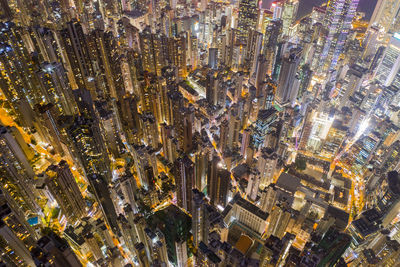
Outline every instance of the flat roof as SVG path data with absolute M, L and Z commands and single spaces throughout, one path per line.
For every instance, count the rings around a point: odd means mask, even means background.
M 293 175 L 283 172 L 279 177 L 275 185 L 286 190 L 294 194 L 298 189 L 299 188 L 301 183 L 301 179 Z
M 265 220 L 268 218 L 269 214 L 269 213 L 263 211 L 258 207 L 250 202 L 240 197 L 239 197 L 236 202 L 236 204 L 255 215 L 263 220 Z

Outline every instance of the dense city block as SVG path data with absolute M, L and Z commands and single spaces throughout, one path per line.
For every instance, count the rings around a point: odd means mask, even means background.
M 0 0 L 0 267 L 193 267 L 319 267 L 400 266 L 400 0 Z

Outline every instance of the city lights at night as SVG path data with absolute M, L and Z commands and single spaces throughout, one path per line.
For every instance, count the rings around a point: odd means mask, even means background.
M 400 0 L 38 0 L 0 0 L 0 266 L 77 267 L 318 267 L 400 266 Z

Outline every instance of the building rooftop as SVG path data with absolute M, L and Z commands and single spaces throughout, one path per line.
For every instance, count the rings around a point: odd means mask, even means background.
M 239 205 L 239 206 L 255 215 L 263 220 L 265 220 L 267 219 L 269 215 L 268 213 L 261 210 L 260 208 L 248 201 L 239 196 L 235 204 Z M 237 195 L 235 197 L 239 195 L 237 193 Z
M 389 186 L 389 189 L 394 193 L 398 195 L 400 195 L 400 177 L 397 171 L 392 171 L 388 173 L 387 178 Z
M 250 248 L 253 244 L 254 241 L 249 237 L 246 235 L 244 235 L 242 234 L 237 242 L 236 241 L 235 248 L 237 249 L 245 255 L 246 253 Z
M 379 225 L 374 223 L 369 222 L 366 218 L 362 217 L 352 222 L 352 225 L 357 231 L 361 236 L 365 237 L 379 230 Z
M 297 191 L 301 184 L 301 179 L 293 175 L 283 172 L 279 177 L 276 183 L 276 187 L 277 186 L 292 193 L 293 194 Z
M 340 209 L 333 206 L 328 206 L 327 211 L 326 209 L 325 217 L 330 216 L 336 219 L 336 225 L 339 229 L 343 229 L 343 230 L 347 227 L 349 220 L 349 213 L 346 212 Z
M 347 205 L 349 197 L 349 191 L 345 189 L 337 187 L 334 187 L 334 201 L 344 205 Z

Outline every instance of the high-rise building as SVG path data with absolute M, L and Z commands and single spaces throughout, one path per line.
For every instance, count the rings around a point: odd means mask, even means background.
M 254 147 L 258 149 L 263 147 L 266 139 L 267 134 L 271 131 L 271 127 L 274 122 L 278 119 L 275 109 L 269 109 L 267 110 L 260 110 L 258 114 L 253 135 L 253 141 Z
M 286 208 L 279 205 L 275 205 L 272 210 L 269 217 L 269 222 L 267 232 L 267 236 L 271 235 L 275 236 L 279 238 L 282 238 L 286 232 L 286 229 L 289 223 L 291 216 L 290 210 Z
M 66 240 L 61 238 L 53 232 L 48 233 L 50 234 L 44 236 L 36 242 L 36 246 L 32 249 L 31 254 L 34 260 L 36 266 L 45 265 L 51 264 L 56 267 L 60 267 L 64 266 L 69 267 L 77 266 L 78 267 L 82 265 L 75 254 L 71 248 L 68 244 Z
M 155 239 L 157 240 L 154 246 L 156 249 L 155 253 L 153 253 L 157 255 L 155 257 L 158 259 L 161 264 L 167 264 L 168 262 L 168 257 L 166 245 L 165 236 L 160 232 L 162 231 L 155 231 L 157 232 L 155 234 L 157 238 Z
M 278 157 L 274 150 L 269 148 L 265 148 L 261 150 L 261 154 L 258 160 L 257 164 L 257 168 L 260 173 L 260 187 L 262 188 L 266 187 L 273 182 L 273 179 L 276 168 L 277 167 Z
M 310 85 L 313 72 L 310 67 L 309 64 L 305 64 L 301 66 L 298 75 L 299 73 L 299 77 L 300 83 L 298 92 L 297 97 L 299 100 L 305 94 L 308 89 L 309 85 Z
M 194 246 L 197 247 L 199 244 L 203 239 L 203 237 L 205 229 L 203 228 L 204 222 L 204 211 L 205 197 L 203 193 L 196 189 L 192 189 L 192 198 L 193 196 L 192 203 L 192 230 Z
M 101 30 L 94 30 L 87 38 L 89 49 L 92 59 L 93 70 L 96 75 L 96 92 L 103 97 L 110 97 L 116 99 L 122 99 L 125 90 L 122 76 L 121 63 L 122 58 L 118 52 L 117 45 L 112 32 L 105 32 Z
M 258 14 L 258 2 L 253 0 L 240 0 L 239 3 L 238 27 L 239 33 L 238 40 L 243 44 L 247 43 L 247 40 L 250 30 L 255 30 L 256 29 Z
M 316 113 L 313 119 L 313 121 L 312 126 L 307 145 L 307 147 L 316 151 L 320 151 L 319 150 L 322 144 L 322 141 L 326 139 L 327 136 L 333 122 L 333 117 L 328 113 L 322 112 L 320 113 Z
M 269 215 L 268 213 L 263 211 L 259 208 L 250 202 L 240 197 L 237 193 L 230 203 L 225 209 L 223 213 L 225 216 L 224 220 L 226 223 L 231 222 L 236 220 L 240 223 L 249 228 L 253 231 L 259 235 L 263 234 L 266 228 L 267 224 L 267 219 Z
M 158 74 L 156 75 L 161 75 L 161 70 L 164 66 L 165 56 L 164 58 L 165 53 L 164 50 L 166 49 L 165 38 L 158 34 L 153 34 L 149 28 L 146 28 L 140 35 L 140 45 L 143 57 L 142 61 L 143 63 L 143 69 L 148 72 Z
M 32 127 L 33 125 L 34 118 L 32 110 L 36 104 L 40 103 L 42 99 L 41 99 L 38 81 L 34 73 L 36 68 L 27 48 L 22 40 L 23 33 L 22 28 L 17 26 L 12 22 L 0 23 L 2 31 L 0 35 L 0 69 L 2 72 L 0 79 L 0 87 L 12 109 L 16 114 L 17 118 L 24 127 Z
M 248 182 L 246 190 L 246 194 L 249 200 L 254 201 L 255 201 L 258 195 L 259 190 L 260 178 L 260 174 L 258 170 L 256 169 L 251 169 L 250 172 L 249 177 L 247 182 Z
M 25 141 L 23 137 L 19 131 L 16 127 L 6 127 L 2 126 L 0 129 L 0 137 L 3 141 L 3 145 L 9 149 L 9 153 L 12 153 L 16 160 L 21 164 L 25 171 L 29 176 L 33 177 L 34 172 L 30 164 L 30 160 L 32 160 L 34 156 L 34 153 L 32 149 Z
M 245 65 L 246 69 L 251 71 L 251 73 L 255 73 L 257 64 L 257 59 L 261 51 L 262 48 L 263 34 L 255 30 L 250 30 L 249 33 L 249 37 L 247 40 L 246 50 L 245 61 Z
M 37 116 L 38 125 L 37 129 L 42 141 L 51 145 L 55 152 L 61 154 L 59 155 L 63 155 L 69 150 L 62 141 L 64 140 L 62 134 L 60 126 L 57 122 L 57 116 L 55 110 L 54 105 L 50 104 L 44 105 L 37 105 L 35 111 L 37 112 L 38 118 Z
M 192 207 L 192 189 L 195 184 L 195 168 L 194 164 L 189 157 L 185 155 L 185 156 L 179 158 L 175 161 L 174 165 L 174 171 L 175 183 L 177 187 L 177 205 L 182 208 L 190 212 Z
M 396 171 L 392 171 L 387 174 L 386 180 L 387 184 L 385 189 L 382 187 L 383 191 L 381 197 L 378 201 L 377 206 L 379 212 L 381 212 L 382 218 L 382 225 L 385 227 L 389 225 L 393 219 L 397 216 L 398 210 L 400 203 L 400 176 Z
M 156 119 L 153 114 L 153 113 L 149 112 L 145 112 L 141 114 L 140 119 L 140 123 L 143 134 L 144 143 L 149 146 L 155 149 L 156 148 L 157 148 L 159 144 L 158 127 L 157 129 Z
M 230 113 L 228 130 L 228 134 L 227 138 L 226 143 L 228 149 L 232 150 L 238 146 L 239 135 L 240 129 L 240 119 L 237 113 L 238 113 L 236 109 L 232 106 Z
M 366 47 L 364 51 L 363 57 L 364 59 L 373 58 L 375 55 L 378 49 L 380 44 L 379 35 L 380 34 L 379 29 L 377 26 L 370 26 L 367 30 L 365 39 L 364 40 L 364 44 Z
M 253 78 L 254 76 L 254 84 L 257 90 L 256 91 L 256 95 L 257 97 L 261 95 L 261 92 L 265 84 L 265 82 L 267 78 L 266 74 L 268 73 L 269 63 L 265 57 L 264 55 L 259 55 L 255 61 L 254 60 L 255 66 L 255 71 L 252 76 Z
M 284 36 L 289 37 L 291 34 L 291 28 L 292 24 L 295 20 L 296 19 L 299 2 L 298 0 L 285 0 L 283 6 L 283 11 L 281 17 L 283 25 L 282 30 L 283 37 Z
M 251 128 L 246 128 L 243 132 L 241 145 L 241 149 L 240 151 L 241 155 L 245 158 L 247 158 L 247 156 L 246 152 L 249 147 L 250 144 L 252 131 Z
M 277 46 L 279 41 L 279 37 L 282 32 L 282 21 L 280 20 L 274 20 L 268 24 L 266 29 L 265 32 L 264 42 L 263 53 L 265 56 L 267 63 L 266 62 L 267 69 L 267 73 L 270 77 L 272 75 L 274 70 L 277 58 L 276 57 L 278 51 L 277 50 Z
M 61 211 L 69 217 L 71 221 L 75 221 L 86 215 L 86 204 L 81 193 L 67 162 L 63 160 L 57 165 L 52 165 L 47 168 L 46 173 L 46 179 L 45 183 L 61 208 Z
M 68 79 L 65 73 L 63 66 L 59 63 L 49 63 L 45 64 L 42 64 L 40 71 L 36 72 L 39 81 L 45 97 L 46 103 L 51 103 L 55 105 L 60 114 L 67 115 L 72 115 L 77 113 L 77 109 Z
M 96 120 L 86 118 L 78 115 L 70 125 L 68 125 L 66 131 L 73 147 L 73 153 L 85 170 L 86 175 L 97 174 L 103 175 L 109 182 L 112 176 L 110 168 L 110 161 L 107 153 L 105 144 L 100 131 L 98 123 Z
M 371 160 L 373 153 L 377 148 L 379 143 L 379 138 L 375 134 L 371 133 L 368 135 L 364 136 L 354 144 L 351 148 L 349 152 L 349 156 L 344 160 L 353 170 L 358 171 L 366 164 Z
M 116 113 L 113 112 L 114 108 L 111 106 L 110 108 L 106 101 L 96 101 L 95 104 L 97 111 L 99 115 L 101 131 L 102 131 L 104 138 L 106 142 L 108 151 L 116 158 L 120 156 L 121 146 L 121 140 L 118 134 L 118 119 Z
M 186 77 L 188 73 L 187 66 L 187 54 L 188 46 L 187 44 L 188 40 L 187 33 L 181 33 L 174 36 L 176 37 L 172 37 L 168 39 L 168 59 L 173 65 L 177 67 L 179 77 L 185 78 Z
M 34 172 L 23 150 L 17 141 L 19 139 L 17 134 L 14 138 L 13 133 L 16 134 L 18 130 L 4 127 L 2 127 L 0 135 L 0 157 L 1 161 L 0 166 L 0 170 L 1 174 L 0 179 L 4 195 L 10 205 L 14 208 L 18 208 L 23 212 L 37 212 L 40 210 L 37 202 L 37 195 L 34 190 L 33 183 Z
M 224 120 L 221 122 L 220 129 L 220 139 L 218 145 L 218 146 L 221 151 L 225 151 L 225 150 L 227 147 L 227 142 L 229 134 L 229 124 L 228 120 Z
M 218 67 L 218 48 L 209 48 L 208 65 L 210 68 L 215 69 Z
M 186 241 L 178 240 L 175 243 L 176 252 L 177 260 L 177 266 L 179 267 L 183 267 L 187 266 L 188 257 L 187 256 L 187 246 Z
M 320 71 L 324 70 L 325 71 L 335 69 L 339 59 L 339 57 L 343 52 L 345 42 L 346 42 L 349 31 L 351 29 L 352 21 L 355 15 L 358 6 L 359 0 L 329 0 L 327 6 L 326 12 L 324 20 L 324 25 L 327 29 L 325 44 L 321 54 L 320 63 Z
M 191 129 L 192 124 L 190 115 L 192 111 L 191 109 L 186 109 L 184 105 L 184 99 L 182 94 L 178 90 L 168 91 L 168 101 L 169 101 L 168 105 L 171 112 L 172 117 L 171 121 L 174 128 L 174 137 L 178 140 L 179 149 L 183 151 L 187 150 L 191 141 L 192 134 Z
M 120 113 L 119 118 L 121 122 L 126 138 L 129 143 L 137 144 L 140 134 L 140 126 L 138 110 L 137 106 L 138 104 L 137 98 L 133 96 L 126 96 L 120 101 L 120 105 L 119 109 Z
M 94 191 L 94 194 L 98 202 L 104 217 L 106 219 L 107 223 L 111 229 L 115 234 L 119 234 L 120 232 L 119 226 L 117 222 L 117 216 L 115 207 L 110 195 L 110 192 L 108 188 L 108 184 L 102 176 L 93 174 L 89 177 L 89 181 Z
M 2 263 L 7 265 L 3 266 L 18 266 L 20 265 L 35 266 L 35 265 L 28 249 L 24 245 L 23 243 L 14 232 L 12 232 L 10 228 L 1 221 L 0 224 L 0 231 L 1 235 L 0 242 L 0 250 L 2 253 Z
M 265 266 L 271 265 L 275 266 L 283 264 L 287 258 L 285 259 L 281 255 L 285 255 L 285 251 L 288 251 L 293 243 L 295 236 L 292 234 L 287 233 L 281 238 L 271 235 L 265 242 L 262 248 L 260 255 L 260 265 Z
M 6 259 L 6 261 L 10 266 L 23 264 L 33 266 L 34 264 L 31 256 L 29 250 L 35 243 L 37 235 L 25 219 L 21 215 L 19 210 L 13 210 L 5 201 L 2 196 L 0 203 L 1 203 L 0 210 L 0 231 L 1 235 L 0 242 L 0 249 L 2 253 L 2 259 Z
M 325 0 L 315 0 L 320 6 L 311 8 L 307 0 L 56 0 L 0 0 L 0 266 L 116 266 L 135 265 L 143 267 L 238 266 L 397 266 L 400 259 L 400 185 L 400 48 L 400 0 Z M 358 2 L 369 7 L 377 2 L 374 14 L 357 12 Z
M 331 227 L 324 235 L 322 239 L 315 245 L 315 250 L 309 249 L 303 256 L 302 254 L 301 262 L 308 265 L 314 264 L 318 266 L 331 266 L 336 264 L 351 244 L 351 238 L 349 235 L 340 232 L 333 227 Z
M 275 204 L 277 197 L 277 189 L 275 188 L 275 184 L 270 184 L 268 187 L 264 188 L 265 189 L 261 191 L 261 196 L 259 204 L 259 207 L 265 212 L 271 213 L 272 210 Z
M 141 242 L 140 243 L 136 243 L 134 247 L 135 255 L 136 253 L 136 258 L 140 266 L 149 266 L 149 262 L 146 253 L 146 249 L 145 245 Z
M 162 123 L 160 129 L 161 127 L 161 135 L 163 147 L 163 153 L 168 162 L 172 162 L 171 163 L 175 161 L 177 157 L 178 145 L 178 140 L 173 137 L 172 130 L 172 126 L 169 126 L 164 123 Z
M 38 53 L 38 56 L 41 61 L 49 63 L 62 62 L 62 56 L 64 56 L 63 52 L 60 47 L 58 41 L 58 37 L 56 32 L 48 28 L 36 26 L 29 29 L 30 37 L 32 41 L 32 45 L 29 44 L 28 46 L 33 46 L 29 49 Z M 67 71 L 70 72 L 69 68 Z
M 384 53 L 381 61 L 377 68 L 375 75 L 376 80 L 380 82 L 380 84 L 387 87 L 393 84 L 398 88 L 400 88 L 400 75 L 398 74 L 400 69 L 400 35 L 394 35 L 390 40 L 389 44 L 388 44 Z
M 0 11 L 0 16 L 2 19 L 11 20 L 13 16 L 12 11 L 9 5 L 7 0 L 1 0 L 0 3 L 1 9 L 0 7 L 1 13 Z
M 336 121 L 334 121 L 328 132 L 327 136 L 324 142 L 321 152 L 321 156 L 328 158 L 334 158 L 337 154 L 344 140 L 347 133 L 348 128 Z
M 93 83 L 94 75 L 90 52 L 86 36 L 83 31 L 82 25 L 76 21 L 71 21 L 66 24 L 66 28 L 60 31 L 60 36 L 62 41 L 62 45 L 65 50 L 68 57 L 69 68 L 70 68 L 73 74 L 71 83 L 75 83 L 77 87 L 82 88 L 86 88 L 95 94 L 94 87 Z
M 394 170 L 399 171 L 399 167 L 400 149 L 400 141 L 398 140 L 391 144 L 387 149 L 383 155 L 382 159 L 381 164 L 383 170 L 391 171 Z
M 284 56 L 283 59 L 282 66 L 280 72 L 277 89 L 275 94 L 275 98 L 276 102 L 280 105 L 284 105 L 292 102 L 296 99 L 299 85 L 296 76 L 298 67 L 300 63 L 301 58 L 300 57 L 301 49 L 293 49 L 289 54 Z
M 231 174 L 228 170 L 222 169 L 218 169 L 218 162 L 214 156 L 213 161 L 209 162 L 210 166 L 208 174 L 208 179 L 207 186 L 208 184 L 207 193 L 211 203 L 215 205 L 219 205 L 222 207 L 226 206 L 228 199 L 228 193 L 230 181 Z
M 392 31 L 395 28 L 393 28 L 398 20 L 398 16 L 400 9 L 400 4 L 398 1 L 394 0 L 378 0 L 371 18 L 370 20 L 369 27 L 377 26 L 377 27 L 381 28 L 383 33 L 387 33 Z
M 282 16 L 283 7 L 284 1 L 280 0 L 278 0 L 271 3 L 271 12 L 273 12 L 273 20 L 279 20 Z
M 194 187 L 201 191 L 206 187 L 207 183 L 208 162 L 209 153 L 209 148 L 205 147 L 202 150 L 195 154 L 195 172 L 196 178 L 195 180 L 196 182 Z
M 133 176 L 129 171 L 125 175 L 120 178 L 121 191 L 124 196 L 125 201 L 130 205 L 131 209 L 135 212 L 137 212 L 137 207 L 135 197 L 136 192 L 137 188 L 137 184 L 136 181 Z

